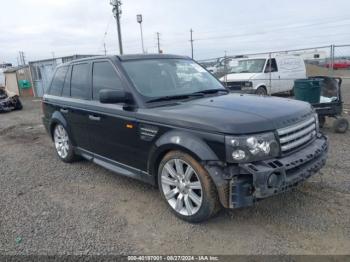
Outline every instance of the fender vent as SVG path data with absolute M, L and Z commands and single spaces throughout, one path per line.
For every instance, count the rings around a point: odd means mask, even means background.
M 156 136 L 158 132 L 158 128 L 154 126 L 146 125 L 140 125 L 140 137 L 141 139 L 146 141 L 150 141 Z

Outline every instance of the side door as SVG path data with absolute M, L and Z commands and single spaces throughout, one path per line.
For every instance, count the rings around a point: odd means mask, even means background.
M 94 111 L 89 113 L 90 122 L 89 127 L 91 134 L 91 140 L 93 144 L 93 150 L 95 157 L 99 157 L 106 161 L 111 160 L 126 165 L 136 168 L 138 156 L 138 143 L 139 139 L 137 125 L 135 117 L 135 112 L 125 109 L 123 104 L 103 104 L 99 102 L 99 91 L 103 89 L 118 90 L 125 90 L 126 86 L 122 79 L 118 70 L 109 60 L 99 60 L 92 63 L 92 95 L 94 107 Z
M 267 89 L 268 94 L 279 93 L 277 92 L 282 92 L 283 89 L 282 88 L 280 85 L 280 75 L 278 69 L 277 63 L 275 58 L 271 58 L 273 59 L 267 59 L 264 72 L 265 72 L 266 78 L 268 84 Z
M 92 150 L 90 138 L 89 125 L 89 104 L 91 101 L 91 83 L 90 79 L 91 61 L 86 61 L 88 62 L 83 62 L 72 65 L 70 79 L 70 98 L 66 98 L 65 101 L 66 107 L 62 109 L 63 113 L 67 115 L 68 123 L 72 139 L 75 143 L 78 148 L 90 151 Z M 67 95 L 67 89 L 65 86 L 61 95 Z
M 306 76 L 306 71 L 304 62 L 301 57 L 290 57 L 286 56 L 288 57 L 281 57 L 277 59 L 277 62 L 279 69 L 281 77 L 281 85 L 283 89 L 284 92 L 292 90 L 294 85 L 294 80 L 296 79 L 305 78 Z

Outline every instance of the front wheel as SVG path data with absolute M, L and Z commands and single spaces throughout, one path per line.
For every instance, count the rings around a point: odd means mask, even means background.
M 259 86 L 255 92 L 256 95 L 265 96 L 267 95 L 267 91 L 266 88 L 261 86 L 260 88 Z
M 161 194 L 163 198 L 170 207 L 172 211 L 177 216 L 186 221 L 195 223 L 205 221 L 215 214 L 220 209 L 220 205 L 216 188 L 207 171 L 202 166 L 202 165 L 189 155 L 180 151 L 172 151 L 165 155 L 159 166 L 158 177 L 158 182 Z

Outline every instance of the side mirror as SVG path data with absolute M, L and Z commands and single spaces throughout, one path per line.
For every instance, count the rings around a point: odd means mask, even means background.
M 111 104 L 118 103 L 125 103 L 130 102 L 130 95 L 124 91 L 120 90 L 113 90 L 103 89 L 99 91 L 99 101 L 102 103 L 107 103 Z

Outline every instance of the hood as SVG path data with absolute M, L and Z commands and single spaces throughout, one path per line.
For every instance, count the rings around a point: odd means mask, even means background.
M 226 75 L 227 81 L 227 82 L 231 81 L 240 80 L 240 81 L 245 80 L 249 80 L 255 77 L 255 76 L 260 73 L 231 73 Z M 221 81 L 225 81 L 225 77 L 221 77 L 220 80 Z
M 231 134 L 244 134 L 255 133 L 274 130 L 291 125 L 306 118 L 312 114 L 312 109 L 310 104 L 303 102 L 284 98 L 255 96 L 256 95 L 230 94 L 221 96 L 204 98 L 154 108 L 140 109 L 139 114 L 140 118 L 147 121 L 158 122 L 169 125 L 212 132 Z

